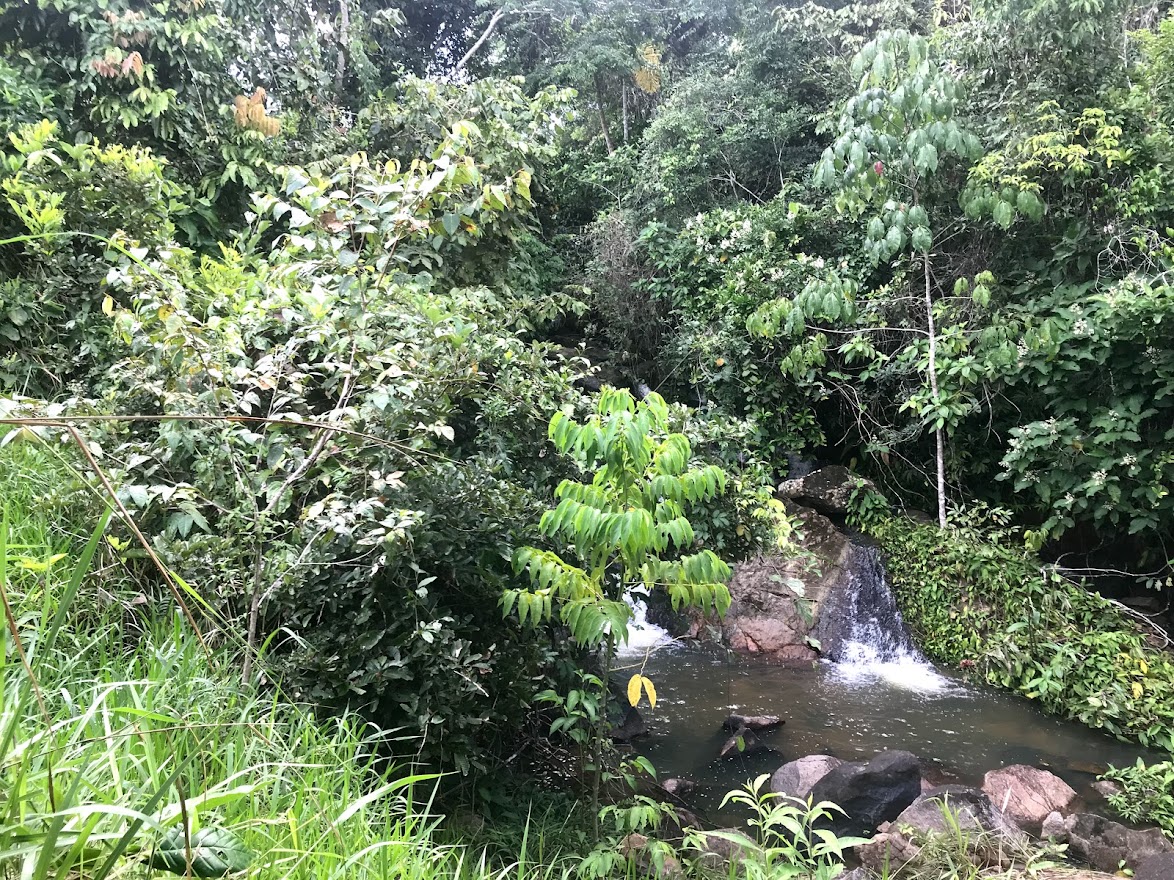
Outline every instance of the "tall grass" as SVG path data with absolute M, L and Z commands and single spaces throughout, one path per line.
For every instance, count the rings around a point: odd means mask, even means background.
M 429 797 L 435 779 L 398 770 L 381 756 L 391 735 L 349 715 L 321 721 L 303 707 L 241 685 L 236 659 L 228 649 L 208 651 L 181 617 L 164 608 L 124 602 L 103 536 L 109 516 L 76 501 L 70 469 L 28 443 L 0 447 L 0 597 L 4 605 L 0 651 L 0 877 L 25 880 L 149 876 L 169 848 L 181 848 L 178 872 L 197 874 L 208 867 L 200 846 L 214 844 L 247 854 L 240 866 L 252 878 L 486 878 L 563 876 L 564 867 L 528 865 L 525 844 L 513 864 L 495 867 L 461 847 L 440 845 Z M 79 529 L 85 518 L 92 522 L 88 536 Z

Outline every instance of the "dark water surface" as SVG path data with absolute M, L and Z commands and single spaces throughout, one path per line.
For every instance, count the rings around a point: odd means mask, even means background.
M 1049 769 L 1091 799 L 1090 785 L 1108 764 L 1132 764 L 1138 756 L 1160 761 L 1163 756 L 1071 722 L 1046 715 L 1025 699 L 942 675 L 923 661 L 882 662 L 863 656 L 857 663 L 827 664 L 797 669 L 733 658 L 723 651 L 670 647 L 654 652 L 643 671 L 657 685 L 658 701 L 655 711 L 642 708 L 651 734 L 636 747 L 653 762 L 661 779 L 682 775 L 698 782 L 698 789 L 689 799 L 702 813 L 715 818 L 723 794 L 759 774 L 772 772 L 785 762 L 814 753 L 830 754 L 845 760 L 867 759 L 883 749 L 904 749 L 919 755 L 929 780 L 980 784 L 986 771 L 1018 762 Z M 743 714 L 775 714 L 787 719 L 784 727 L 761 735 L 772 753 L 721 760 L 716 757 L 729 734 L 721 731 L 722 720 L 734 710 Z M 627 657 L 621 662 L 638 665 L 643 658 Z

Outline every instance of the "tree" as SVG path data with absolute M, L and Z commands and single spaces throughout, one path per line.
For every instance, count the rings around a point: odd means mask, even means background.
M 690 467 L 691 447 L 685 435 L 667 432 L 668 407 L 656 392 L 637 402 L 629 391 L 605 388 L 598 398 L 597 413 L 581 424 L 560 410 L 551 419 L 548 435 L 558 451 L 594 475 L 589 483 L 566 479 L 556 489 L 557 506 L 542 515 L 538 529 L 549 539 L 565 543 L 570 560 L 553 550 L 525 546 L 515 556 L 515 570 L 528 572 L 531 588 L 505 590 L 502 602 L 507 615 L 517 610 L 520 623 L 535 625 L 557 615 L 578 645 L 603 650 L 603 674 L 599 681 L 598 706 L 606 707 L 607 683 L 617 642 L 625 642 L 631 611 L 623 596 L 632 587 L 667 591 L 674 608 L 687 605 L 723 614 L 731 600 L 725 584 L 731 574 L 729 566 L 708 549 L 692 552 L 696 535 L 686 515 L 689 506 L 714 498 L 725 489 L 726 475 L 717 465 Z M 598 711 L 595 718 L 593 769 L 593 818 L 598 816 L 602 744 L 606 734 L 607 711 Z
M 900 30 L 881 33 L 858 53 L 851 68 L 859 80 L 858 92 L 845 103 L 838 124 L 839 136 L 823 155 L 816 172 L 817 183 L 838 190 L 837 206 L 856 215 L 869 215 L 866 247 L 874 264 L 903 255 L 921 264 L 928 350 L 927 373 L 930 396 L 916 396 L 907 403 L 934 432 L 937 506 L 940 527 L 946 526 L 945 431 L 957 414 L 940 394 L 937 355 L 939 337 L 934 315 L 933 230 L 930 213 L 942 203 L 934 186 L 937 175 L 948 168 L 948 156 L 963 162 L 977 160 L 983 151 L 977 137 L 959 125 L 954 117 L 960 97 L 958 86 L 933 57 L 928 39 Z

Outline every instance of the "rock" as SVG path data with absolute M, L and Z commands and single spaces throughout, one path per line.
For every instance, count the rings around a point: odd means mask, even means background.
M 1005 813 L 1020 827 L 1034 834 L 1038 834 L 1045 818 L 1053 811 L 1064 813 L 1071 809 L 1078 796 L 1074 789 L 1052 773 L 1025 765 L 1013 765 L 986 773 L 982 787 L 997 809 Z
M 799 478 L 782 482 L 778 488 L 778 496 L 810 507 L 823 514 L 840 515 L 848 513 L 851 494 L 860 484 L 876 492 L 876 485 L 856 475 L 841 465 L 829 465 Z
M 946 785 L 935 787 L 921 795 L 895 819 L 892 825 L 899 829 L 910 827 L 921 833 L 946 833 L 951 830 L 943 814 L 943 809 L 949 809 L 959 829 L 965 832 L 994 834 L 1015 845 L 1025 845 L 1028 841 L 1027 835 L 997 809 L 985 792 L 962 785 Z
M 867 836 L 883 822 L 893 820 L 920 796 L 920 772 L 918 759 L 912 753 L 901 751 L 885 751 L 866 762 L 854 762 L 841 764 L 830 771 L 811 788 L 810 797 L 816 802 L 827 800 L 837 804 L 847 815 L 836 815 L 830 824 L 838 835 Z
M 776 793 L 805 799 L 811 791 L 814 785 L 831 771 L 842 764 L 841 760 L 828 755 L 810 755 L 783 765 L 772 776 L 770 782 L 770 791 Z
M 785 721 L 778 716 L 770 715 L 743 715 L 734 713 L 728 716 L 722 725 L 724 730 L 731 731 L 736 731 L 743 728 L 758 732 L 769 730 L 783 725 Z
M 646 736 L 648 732 L 647 726 L 642 716 L 635 707 L 629 707 L 621 724 L 610 731 L 610 737 L 613 741 L 625 743 L 639 737 Z
M 920 852 L 920 848 L 901 832 L 890 830 L 878 834 L 869 842 L 856 848 L 855 852 L 865 867 L 883 876 L 888 876 L 888 872 L 914 861 Z
M 761 740 L 755 732 L 747 728 L 741 728 L 729 737 L 720 749 L 719 756 L 721 758 L 758 754 L 769 750 L 768 746 Z
M 1155 828 L 1140 830 L 1132 829 L 1101 816 L 1079 812 L 1064 819 L 1058 812 L 1049 815 L 1042 824 L 1043 834 L 1068 845 L 1069 854 L 1099 870 L 1111 873 L 1117 871 L 1121 864 L 1132 867 L 1155 857 L 1174 854 L 1174 844 Z
M 696 783 L 692 780 L 684 778 L 670 778 L 665 780 L 661 784 L 661 788 L 670 795 L 676 797 L 682 797 L 693 791 L 696 787 Z
M 646 836 L 633 832 L 622 839 L 618 847 L 620 854 L 639 867 L 645 876 L 664 878 L 682 878 L 683 872 L 680 863 L 664 846 L 658 847 L 655 841 L 651 841 Z
M 788 503 L 786 511 L 800 521 L 801 553 L 792 557 L 761 556 L 736 564 L 729 586 L 732 602 L 721 622 L 722 638 L 735 652 L 757 655 L 781 662 L 810 663 L 819 656 L 808 641 L 824 599 L 831 589 L 845 580 L 854 559 L 853 544 L 830 520 L 810 509 Z
M 847 873 L 840 876 L 839 880 L 872 880 L 872 875 L 868 872 L 866 868 L 858 867 Z
M 1091 788 L 1097 795 L 1106 800 L 1113 796 L 1120 794 L 1122 791 L 1121 785 L 1109 780 L 1100 780 L 1092 784 Z M 1174 880 L 1174 873 L 1170 876 Z
M 1174 876 L 1174 854 L 1166 853 L 1145 857 L 1139 860 L 1135 866 L 1133 880 L 1172 880 Z
M 715 831 L 706 831 L 701 833 L 704 848 L 703 852 L 712 853 L 721 857 L 723 861 L 731 863 L 741 861 L 747 852 L 754 850 L 756 846 L 752 840 L 739 830 L 734 828 L 722 828 Z

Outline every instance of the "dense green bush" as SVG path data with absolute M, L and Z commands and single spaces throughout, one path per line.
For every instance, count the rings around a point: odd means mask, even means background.
M 1120 791 L 1109 796 L 1109 803 L 1117 812 L 1129 821 L 1157 824 L 1169 837 L 1174 837 L 1174 763 L 1167 761 L 1147 765 L 1139 758 L 1135 765 L 1119 768 L 1111 768 L 1102 778 L 1118 783 L 1121 787 Z
M 1168 652 L 1153 647 L 1142 630 L 1113 603 L 1044 567 L 1036 557 L 972 526 L 962 525 L 943 530 L 894 517 L 873 525 L 872 530 L 884 549 L 888 573 L 904 615 L 926 653 L 937 660 L 966 670 L 993 685 L 1011 689 L 1039 702 L 1046 709 L 1143 744 L 1174 751 L 1174 661 Z

